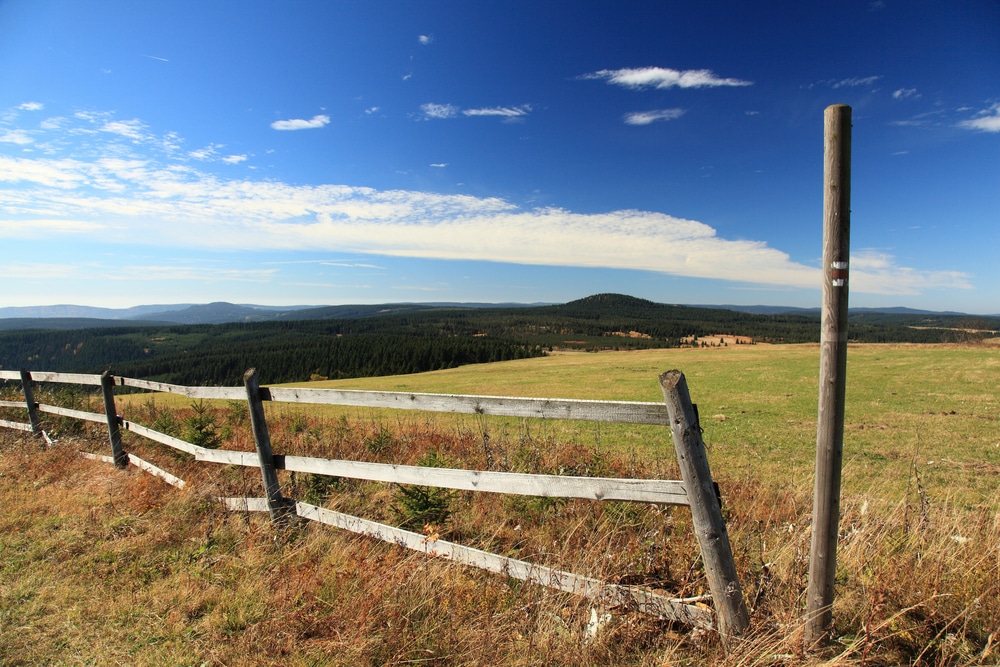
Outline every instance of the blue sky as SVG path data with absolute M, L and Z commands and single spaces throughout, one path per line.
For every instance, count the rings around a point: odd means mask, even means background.
M 839 102 L 854 108 L 850 304 L 1000 313 L 1000 6 L 995 0 L 946 1 L 684 2 L 73 2 L 6 0 L 0 11 L 0 306 L 75 304 L 122 307 L 138 304 L 225 301 L 279 305 L 432 301 L 563 302 L 598 292 L 622 292 L 664 303 L 820 305 L 823 109 Z

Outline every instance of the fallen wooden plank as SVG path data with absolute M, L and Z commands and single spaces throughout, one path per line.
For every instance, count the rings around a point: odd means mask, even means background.
M 607 606 L 622 607 L 697 627 L 710 628 L 714 627 L 714 615 L 711 610 L 691 605 L 647 589 L 617 585 L 559 570 L 506 557 L 442 540 L 435 540 L 423 535 L 304 503 L 296 503 L 296 511 L 299 516 L 404 547 L 434 557 L 438 557 L 521 580 L 589 598 Z
M 158 467 L 151 463 L 139 458 L 133 454 L 128 454 L 129 463 L 153 475 L 162 479 L 167 483 L 178 488 L 182 489 L 186 487 L 185 481 Z

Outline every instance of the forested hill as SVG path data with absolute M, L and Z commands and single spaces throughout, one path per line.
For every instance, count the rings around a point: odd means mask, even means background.
M 693 337 L 728 334 L 752 338 L 754 342 L 789 343 L 818 341 L 820 319 L 815 315 L 759 315 L 727 310 L 661 304 L 622 295 L 602 294 L 561 305 L 526 307 L 340 306 L 327 310 L 327 319 L 276 320 L 211 325 L 129 324 L 77 329 L 27 329 L 0 331 L 0 368 L 97 373 L 109 368 L 117 374 L 183 384 L 239 384 L 245 368 L 257 367 L 264 382 L 300 381 L 315 377 L 352 377 L 409 373 L 540 355 L 552 349 L 629 349 L 679 346 Z M 944 342 L 998 334 L 1000 319 L 942 315 L 891 315 L 867 313 L 851 320 L 850 339 L 866 342 Z M 316 308 L 301 311 L 307 317 L 322 317 Z

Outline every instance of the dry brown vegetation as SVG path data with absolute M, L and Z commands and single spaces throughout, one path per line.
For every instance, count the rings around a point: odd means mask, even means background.
M 604 610 L 612 619 L 589 639 L 590 604 L 585 600 L 436 560 L 316 524 L 278 531 L 263 516 L 226 512 L 212 498 L 221 495 L 261 495 L 257 470 L 205 465 L 127 434 L 126 448 L 190 482 L 181 492 L 133 468 L 124 472 L 78 457 L 77 448 L 105 452 L 106 437 L 99 428 L 82 428 L 64 421 L 50 425 L 60 436 L 57 446 L 43 450 L 35 441 L 0 429 L 0 497 L 6 509 L 0 517 L 0 652 L 4 664 L 361 665 L 477 665 L 868 664 L 972 665 L 997 663 L 1000 601 L 1000 497 L 983 504 L 955 504 L 928 494 L 915 466 L 903 501 L 890 504 L 873 495 L 849 495 L 843 506 L 834 646 L 825 655 L 802 655 L 799 631 L 807 573 L 811 489 L 783 484 L 780 477 L 718 470 L 733 546 L 754 623 L 746 638 L 725 655 L 714 637 L 621 609 Z M 447 539 L 617 582 L 646 584 L 683 597 L 707 592 L 687 509 L 462 493 L 431 495 L 411 506 L 399 487 L 366 482 L 287 475 L 283 480 L 285 495 L 398 525 L 408 523 Z M 483 419 L 461 428 L 413 418 L 390 422 L 285 412 L 268 417 L 282 453 L 528 472 L 677 478 L 671 457 L 639 457 L 592 444 L 575 444 L 531 431 L 530 423 L 500 428 Z M 229 449 L 253 449 L 242 404 L 165 411 L 149 400 L 130 419 L 182 432 L 199 418 Z M 416 511 L 423 505 L 446 510 L 426 525 Z

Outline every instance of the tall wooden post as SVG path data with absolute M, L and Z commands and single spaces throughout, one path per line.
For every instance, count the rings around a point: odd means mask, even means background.
M 668 411 L 677 458 L 689 500 L 695 534 L 700 547 L 708 581 L 718 619 L 719 631 L 724 643 L 741 634 L 749 624 L 749 617 L 734 562 L 730 542 L 711 474 L 695 410 L 691 400 L 683 373 L 677 370 L 672 370 L 660 375 L 659 379 Z
M 845 404 L 848 329 L 848 292 L 850 213 L 851 125 L 851 106 L 834 104 L 825 110 L 823 275 L 819 396 L 814 500 L 805 638 L 806 649 L 815 648 L 826 641 L 832 625 L 837 542 L 839 526 Z
M 108 370 L 101 374 L 101 384 L 107 424 L 114 463 L 117 468 L 124 469 L 128 464 L 128 456 L 124 451 L 121 436 L 119 418 L 116 411 L 113 388 L 114 384 L 114 378 Z
M 273 458 L 273 454 L 258 381 L 255 369 L 251 368 L 244 374 L 244 382 L 247 394 L 251 423 L 270 514 L 272 522 L 284 524 L 295 511 L 294 501 L 284 498 L 281 493 Z
M 20 371 L 23 395 L 24 395 L 32 434 L 36 436 L 41 437 L 43 433 L 38 413 L 37 405 L 33 395 L 32 381 L 30 372 L 22 368 Z

